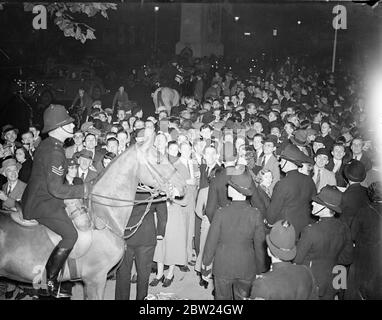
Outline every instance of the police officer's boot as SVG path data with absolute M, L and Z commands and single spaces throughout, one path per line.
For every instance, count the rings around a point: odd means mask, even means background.
M 65 292 L 60 290 L 60 285 L 58 281 L 58 277 L 72 249 L 65 248 L 61 248 L 56 246 L 50 256 L 47 262 L 46 267 L 47 283 L 47 287 L 48 293 L 52 296 L 56 298 L 67 298 L 71 296 L 70 292 Z

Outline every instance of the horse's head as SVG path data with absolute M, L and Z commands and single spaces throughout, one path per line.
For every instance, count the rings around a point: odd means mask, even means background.
M 145 128 L 145 141 L 141 144 L 137 144 L 138 170 L 137 175 L 140 182 L 148 186 L 150 186 L 165 192 L 169 197 L 179 196 L 181 197 L 185 195 L 186 184 L 184 180 L 169 161 L 166 156 L 163 155 L 156 150 L 153 145 L 154 139 L 154 130 L 151 128 Z

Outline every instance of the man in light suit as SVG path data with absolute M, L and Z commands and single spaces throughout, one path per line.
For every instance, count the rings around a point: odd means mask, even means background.
M 83 180 L 84 184 L 85 182 L 89 182 L 97 178 L 98 174 L 96 170 L 92 165 L 92 159 L 93 155 L 91 151 L 84 149 L 79 153 L 78 164 L 79 164 L 78 171 L 78 177 L 79 177 Z
M 15 202 L 20 201 L 23 193 L 26 187 L 26 184 L 18 179 L 18 173 L 21 167 L 20 163 L 17 163 L 15 159 L 11 158 L 5 160 L 2 164 L 0 171 L 1 175 L 2 174 L 7 178 L 7 182 L 3 186 L 0 192 L 0 198 L 3 202 L 2 207 L 4 209 L 11 209 L 15 207 Z
M 340 143 L 335 143 L 332 150 L 331 154 L 333 155 L 333 159 L 330 159 L 328 164 L 326 165 L 326 169 L 327 169 L 335 174 L 336 182 L 338 187 L 346 187 L 347 185 L 347 180 L 345 179 L 344 172 L 344 168 L 347 163 L 348 163 L 349 159 L 347 159 L 344 144 Z
M 3 186 L 0 192 L 0 200 L 2 200 L 2 209 L 9 210 L 15 208 L 15 201 L 20 201 L 23 193 L 26 187 L 26 184 L 18 179 L 18 173 L 21 168 L 21 164 L 17 163 L 15 159 L 10 158 L 3 161 L 2 166 L 0 169 L 0 173 L 4 175 L 7 179 L 7 182 Z M 9 285 L 7 282 L 0 281 L 0 294 L 5 293 L 5 298 L 11 298 L 14 294 L 17 288 L 13 285 Z
M 264 142 L 263 149 L 264 157 L 263 155 L 262 165 L 262 169 L 267 169 L 271 171 L 273 179 L 270 188 L 271 194 L 273 191 L 273 189 L 276 184 L 280 179 L 280 173 L 279 162 L 275 156 L 274 153 L 276 151 L 277 137 L 273 135 L 269 135 L 265 140 Z
M 317 150 L 315 157 L 315 161 L 313 179 L 317 189 L 317 192 L 320 192 L 321 189 L 327 185 L 336 186 L 336 181 L 335 174 L 324 167 L 329 163 L 330 151 L 326 148 L 321 148 Z
M 372 167 L 372 162 L 370 158 L 368 156 L 363 150 L 364 143 L 362 138 L 361 137 L 358 137 L 354 138 L 351 145 L 351 148 L 353 155 L 352 159 L 360 161 L 365 167 L 366 172 L 370 170 Z

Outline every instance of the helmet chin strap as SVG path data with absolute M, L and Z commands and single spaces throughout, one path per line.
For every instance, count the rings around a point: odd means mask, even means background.
M 63 127 L 61 127 L 62 130 L 69 134 L 73 135 L 73 132 L 71 132 L 67 130 Z

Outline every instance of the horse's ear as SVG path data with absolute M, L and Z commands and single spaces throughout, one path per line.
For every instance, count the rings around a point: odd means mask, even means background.
M 143 151 L 146 151 L 153 146 L 155 137 L 155 132 L 153 128 L 147 127 L 146 126 L 144 133 L 144 142 L 141 147 Z

